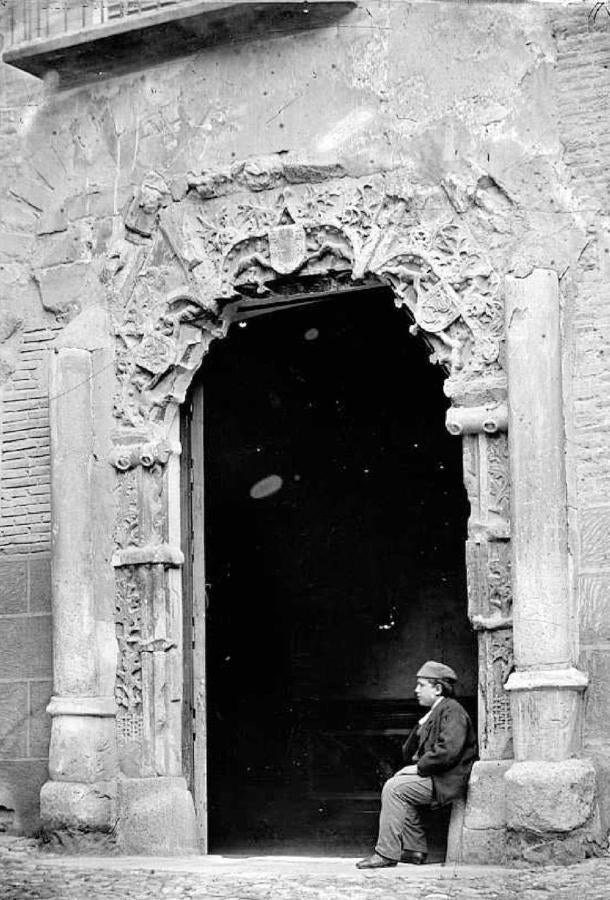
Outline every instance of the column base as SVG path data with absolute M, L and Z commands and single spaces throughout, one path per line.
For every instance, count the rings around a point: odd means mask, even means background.
M 576 755 L 581 742 L 582 694 L 588 683 L 587 675 L 572 667 L 517 671 L 512 673 L 505 684 L 505 690 L 509 692 L 513 725 L 513 747 L 515 760 L 543 760 L 562 761 Z
M 195 854 L 201 852 L 198 845 L 194 803 L 183 777 L 151 777 L 147 778 L 120 778 L 118 785 L 118 820 L 116 834 L 118 851 L 124 854 L 165 856 Z
M 56 781 L 47 781 L 42 787 L 40 795 L 40 813 L 43 839 L 57 849 L 63 849 L 69 852 L 112 852 L 115 846 L 114 831 L 117 815 L 117 787 L 115 781 L 83 783 Z
M 550 863 L 563 864 L 575 862 L 600 853 L 602 836 L 596 797 L 596 775 L 592 763 L 586 760 L 572 758 L 561 761 L 537 761 L 515 762 L 505 774 L 506 790 L 507 850 L 509 860 L 546 864 Z
M 467 797 L 462 816 L 456 814 L 459 810 L 452 811 L 448 842 L 446 862 L 451 863 L 484 864 L 505 864 L 507 859 L 506 832 L 506 784 L 504 778 L 505 774 L 512 764 L 512 760 L 477 761 L 473 767 L 470 778 Z

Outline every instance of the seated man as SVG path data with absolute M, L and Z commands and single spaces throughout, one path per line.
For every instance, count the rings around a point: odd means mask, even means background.
M 471 721 L 465 710 L 453 697 L 456 674 L 449 666 L 429 660 L 418 670 L 415 691 L 419 705 L 430 708 L 409 735 L 402 749 L 404 761 L 408 764 L 387 781 L 383 787 L 378 839 L 374 853 L 357 863 L 358 868 L 382 868 L 396 865 L 398 861 L 416 864 L 425 863 L 427 856 L 427 843 L 418 808 L 424 806 L 447 804 L 465 793 L 468 779 L 476 754 L 476 738 Z

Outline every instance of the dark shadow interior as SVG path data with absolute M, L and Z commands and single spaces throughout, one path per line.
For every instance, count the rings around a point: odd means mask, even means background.
M 464 558 L 467 506 L 461 468 L 461 442 L 446 433 L 442 372 L 428 362 L 426 347 L 410 335 L 408 316 L 395 308 L 389 289 L 329 297 L 306 308 L 271 313 L 232 325 L 228 338 L 214 343 L 202 370 L 205 410 L 205 498 L 206 533 L 209 826 L 210 852 L 357 854 L 368 850 L 375 839 L 380 785 L 400 764 L 400 742 L 422 713 L 412 697 L 416 670 L 427 657 L 446 661 L 462 674 L 460 697 L 473 715 L 476 690 L 476 642 L 468 624 Z M 430 823 L 433 848 L 442 855 L 444 821 L 436 815 Z

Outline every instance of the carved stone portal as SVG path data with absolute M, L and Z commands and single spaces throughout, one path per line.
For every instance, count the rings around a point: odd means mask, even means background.
M 119 752 L 125 775 L 179 775 L 181 677 L 182 667 L 180 585 L 175 576 L 183 557 L 172 541 L 167 524 L 176 490 L 169 472 L 179 447 L 169 441 L 178 409 L 212 339 L 225 335 L 237 307 L 314 292 L 320 294 L 356 285 L 382 284 L 392 286 L 396 302 L 412 318 L 412 329 L 432 347 L 432 360 L 446 369 L 445 391 L 453 403 L 447 419 L 450 432 L 463 435 L 465 481 L 471 504 L 467 552 L 469 615 L 479 633 L 481 748 L 483 759 L 511 756 L 510 708 L 503 687 L 513 665 L 509 549 L 509 484 L 505 402 L 506 380 L 502 365 L 503 305 L 498 274 L 463 222 L 447 202 L 431 204 L 435 215 L 426 212 L 429 196 L 415 192 L 401 173 L 358 179 L 338 178 L 334 169 L 304 167 L 299 177 L 277 157 L 266 166 L 237 167 L 230 173 L 192 175 L 181 188 L 167 186 L 156 176 L 148 177 L 126 213 L 125 236 L 115 246 L 108 263 L 117 341 L 116 447 L 111 460 L 117 471 L 116 571 L 117 575 L 116 623 L 119 652 L 116 686 Z

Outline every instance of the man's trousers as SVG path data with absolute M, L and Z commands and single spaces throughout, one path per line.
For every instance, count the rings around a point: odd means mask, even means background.
M 427 852 L 427 842 L 418 807 L 431 805 L 433 798 L 433 786 L 432 779 L 413 774 L 397 774 L 387 781 L 382 789 L 378 840 L 375 848 L 376 852 L 386 858 L 399 861 L 403 850 Z

